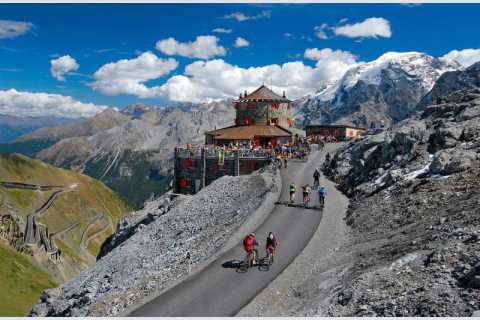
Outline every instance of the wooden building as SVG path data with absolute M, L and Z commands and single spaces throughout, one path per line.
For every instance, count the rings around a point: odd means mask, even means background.
M 250 94 L 244 93 L 244 95 L 240 94 L 240 98 L 233 103 L 236 110 L 235 124 L 229 127 L 206 132 L 206 144 L 221 145 L 226 145 L 230 143 L 251 143 L 258 146 L 262 146 L 282 144 L 292 142 L 295 136 L 293 125 L 293 121 L 290 117 L 291 101 L 285 97 L 285 93 L 281 96 L 277 94 L 263 85 Z
M 317 136 L 324 137 L 333 137 L 337 140 L 345 140 L 355 138 L 362 136 L 366 129 L 358 127 L 349 125 L 306 125 L 306 133 L 307 137 L 313 137 Z

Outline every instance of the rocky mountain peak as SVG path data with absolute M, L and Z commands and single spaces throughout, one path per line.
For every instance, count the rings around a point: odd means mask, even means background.
M 143 103 L 138 103 L 136 104 L 130 105 L 126 107 L 122 110 L 121 111 L 122 114 L 130 116 L 133 118 L 137 118 L 141 117 L 144 113 L 151 111 L 153 107 L 148 106 Z
M 325 86 L 313 96 L 296 102 L 296 118 L 305 124 L 314 123 L 348 123 L 360 126 L 368 127 L 372 121 L 381 121 L 390 124 L 403 120 L 416 111 L 415 107 L 421 99 L 433 86 L 436 80 L 445 72 L 459 69 L 460 65 L 456 62 L 439 59 L 420 52 L 387 52 L 374 61 L 358 64 L 350 68 L 338 81 Z

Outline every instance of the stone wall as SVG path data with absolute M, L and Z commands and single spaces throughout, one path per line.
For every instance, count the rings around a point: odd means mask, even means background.
M 266 125 L 268 119 L 277 119 L 277 124 L 283 127 L 288 128 L 291 126 L 288 122 L 289 107 L 289 103 L 285 102 L 283 103 L 261 102 L 238 102 L 234 105 L 237 110 L 237 116 L 236 125 L 249 125 L 253 124 Z

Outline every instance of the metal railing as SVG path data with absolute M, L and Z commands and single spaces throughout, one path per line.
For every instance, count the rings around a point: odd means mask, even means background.
M 224 150 L 220 148 L 216 147 L 202 147 L 182 148 L 176 147 L 177 156 L 181 158 L 200 159 L 202 156 L 202 149 L 204 153 L 206 158 L 218 158 L 222 152 L 224 155 L 224 159 L 232 159 L 236 158 L 237 153 L 239 158 L 244 159 L 248 158 L 252 159 L 267 158 L 268 154 L 267 150 L 263 149 L 249 149 L 245 148 L 233 149 L 228 149 Z

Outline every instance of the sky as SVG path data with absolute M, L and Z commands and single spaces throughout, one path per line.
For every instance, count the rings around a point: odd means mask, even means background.
M 71 117 L 89 116 L 107 107 L 122 108 L 133 103 L 143 102 L 150 105 L 166 106 L 184 102 L 199 102 L 236 96 L 244 90 L 252 90 L 264 83 L 278 90 L 285 90 L 290 98 L 295 98 L 313 92 L 324 84 L 340 78 L 348 68 L 359 63 L 371 61 L 390 51 L 417 51 L 445 59 L 454 59 L 465 66 L 480 60 L 480 24 L 480 4 L 432 4 L 412 5 L 390 4 L 34 4 L 0 4 L 0 114 L 31 116 L 45 115 Z

